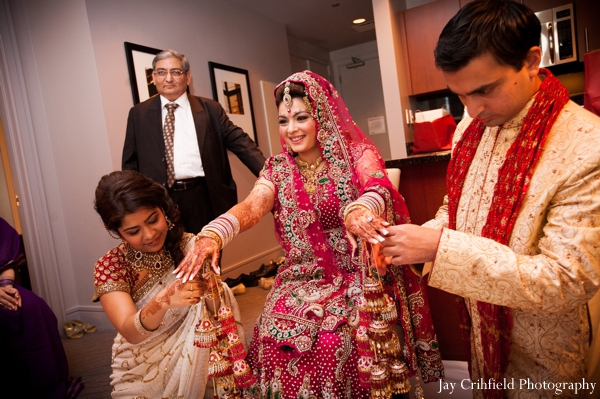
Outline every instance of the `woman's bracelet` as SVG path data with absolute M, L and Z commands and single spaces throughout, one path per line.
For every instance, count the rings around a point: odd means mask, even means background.
M 0 287 L 10 286 L 14 286 L 14 279 L 10 277 L 0 278 Z
M 369 208 L 364 205 L 360 203 L 354 202 L 350 204 L 344 209 L 343 216 L 343 220 L 345 221 L 348 215 L 352 212 L 358 209 L 367 209 Z
M 357 209 L 361 208 L 365 208 L 371 211 L 377 215 L 383 214 L 385 207 L 385 203 L 382 197 L 378 193 L 372 192 L 366 192 L 353 202 L 347 205 L 344 211 L 343 216 L 344 221 L 348 214 Z
M 201 231 L 201 232 L 197 234 L 197 238 L 208 238 L 214 240 L 217 244 L 219 248 L 219 251 L 223 246 L 222 242 L 223 242 L 221 237 L 216 233 L 212 231 L 208 230 L 206 231 Z
M 134 318 L 134 325 L 136 329 L 140 334 L 145 335 L 149 335 L 155 331 L 163 325 L 163 324 L 162 320 L 161 322 L 157 328 L 153 330 L 149 330 L 144 327 L 141 321 L 141 313 L 143 309 L 142 307 L 135 315 Z
M 240 231 L 240 224 L 237 218 L 232 214 L 228 213 L 224 213 L 205 226 L 199 234 L 206 234 L 210 235 L 212 233 L 216 237 L 210 236 L 212 238 L 220 244 L 220 249 L 224 248 Z

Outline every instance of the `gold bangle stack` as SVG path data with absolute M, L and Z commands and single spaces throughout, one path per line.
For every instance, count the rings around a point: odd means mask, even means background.
M 353 202 L 346 207 L 343 213 L 343 220 L 345 221 L 348 215 L 349 214 L 354 211 L 361 208 L 369 210 L 369 208 L 365 205 L 357 202 Z
M 211 239 L 216 242 L 219 248 L 219 251 L 223 246 L 223 242 L 220 236 L 216 233 L 212 231 L 208 230 L 204 230 L 197 234 L 197 239 L 203 238 L 207 238 Z

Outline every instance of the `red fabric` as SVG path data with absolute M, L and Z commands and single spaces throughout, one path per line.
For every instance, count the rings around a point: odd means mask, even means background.
M 546 69 L 540 69 L 543 81 L 532 106 L 525 117 L 520 133 L 506 155 L 506 159 L 500 170 L 490 210 L 481 236 L 489 238 L 507 246 L 521 206 L 527 192 L 532 174 L 543 149 L 548 134 L 565 104 L 570 100 L 567 89 Z M 512 319 L 509 308 L 482 302 L 477 302 L 480 319 L 481 342 L 484 349 L 484 381 L 492 378 L 497 381 L 501 380 L 507 368 L 510 349 L 510 331 L 512 327 Z M 480 120 L 474 119 L 467 128 L 454 150 L 447 173 L 449 228 L 456 229 L 456 214 L 465 179 L 482 137 L 485 127 Z M 503 390 L 485 390 L 484 395 L 488 398 L 503 398 Z M 465 316 L 465 331 L 470 332 L 470 323 L 463 299 L 461 306 L 461 314 Z
M 453 135 L 456 128 L 456 123 L 452 115 L 447 115 L 430 122 L 414 122 L 414 133 L 413 152 L 414 154 L 447 150 L 451 149 Z
M 303 85 L 315 119 L 318 145 L 326 167 L 316 174 L 317 187 L 311 194 L 307 193 L 293 153 L 282 141 L 283 151 L 267 160 L 261 176 L 274 184 L 275 193 L 274 222 L 277 239 L 286 252 L 285 262 L 281 265 L 255 332 L 248 358 L 249 365 L 259 373 L 259 384 L 264 387 L 276 385 L 283 390 L 282 397 L 298 397 L 304 384 L 319 397 L 343 397 L 347 381 L 352 381 L 352 395 L 357 398 L 370 397 L 370 392 L 357 386 L 357 357 L 354 336 L 349 320 L 356 313 L 355 297 L 360 283 L 362 264 L 358 258 L 352 256 L 342 217 L 344 207 L 367 191 L 375 191 L 384 198 L 386 207 L 385 219 L 394 224 L 410 223 L 406 205 L 387 177 L 384 162 L 374 144 L 355 124 L 337 91 L 327 80 L 309 71 L 294 74 L 283 82 L 296 82 Z M 412 373 L 421 372 L 424 382 L 442 378 L 443 367 L 425 295 L 424 284 L 407 268 L 406 274 L 400 265 L 397 270 L 391 268 L 386 278 L 397 299 L 398 313 L 404 315 L 399 321 L 406 333 L 403 358 Z M 344 381 L 327 377 L 337 369 L 344 374 Z M 306 293 L 313 293 L 310 302 L 302 299 Z M 298 359 L 290 366 L 292 358 Z
M 587 53 L 584 56 L 585 83 L 584 94 L 584 108 L 597 115 L 600 116 L 600 50 Z

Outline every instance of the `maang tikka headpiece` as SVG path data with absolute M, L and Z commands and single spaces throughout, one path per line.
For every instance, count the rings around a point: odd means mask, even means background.
M 291 109 L 292 102 L 292 98 L 290 94 L 290 83 L 289 81 L 285 83 L 283 101 L 287 108 L 287 112 L 290 113 Z

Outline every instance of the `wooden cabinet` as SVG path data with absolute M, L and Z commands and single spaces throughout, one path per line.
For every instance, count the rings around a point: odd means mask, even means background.
M 407 68 L 407 78 L 410 94 L 415 95 L 448 89 L 443 75 L 435 66 L 433 52 L 440 34 L 445 25 L 459 10 L 459 0 L 441 0 L 434 2 L 398 13 L 399 25 L 404 27 L 405 57 Z
M 583 61 L 583 57 L 586 51 L 586 30 L 587 32 L 588 51 L 596 50 L 600 50 L 600 28 L 599 24 L 600 18 L 600 2 L 597 0 L 574 0 L 577 32 L 578 44 L 578 56 L 580 61 Z
M 529 8 L 535 12 L 543 11 L 549 9 L 562 6 L 568 4 L 573 1 L 567 0 L 524 0 L 520 1 L 520 3 L 525 5 Z
M 445 175 L 449 163 L 449 159 L 431 162 L 412 164 L 400 164 L 396 161 L 390 161 L 386 162 L 386 167 L 399 167 L 401 172 L 399 192 L 403 195 L 410 213 L 412 223 L 421 224 L 433 218 L 442 204 L 446 191 Z M 459 315 L 457 302 L 458 296 L 427 286 L 427 292 L 434 325 L 436 332 L 442 357 L 445 360 L 467 361 L 468 359 L 462 339 L 462 333 L 459 326 Z

